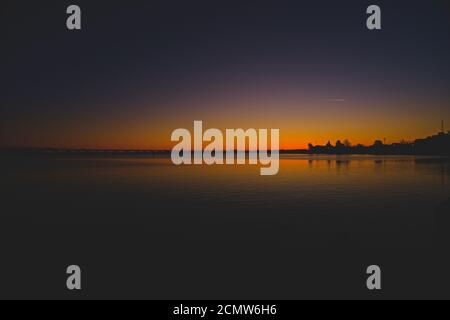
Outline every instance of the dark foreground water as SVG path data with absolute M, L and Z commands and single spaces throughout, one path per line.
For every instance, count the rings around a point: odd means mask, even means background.
M 71 297 L 75 294 L 65 291 L 65 267 L 75 263 L 82 267 L 84 290 L 74 296 L 98 298 L 269 298 L 365 298 L 450 297 L 449 265 L 450 161 L 435 158 L 351 156 L 288 156 L 282 157 L 278 176 L 259 176 L 259 166 L 174 166 L 167 157 L 113 157 L 49 156 L 3 157 L 1 161 L 1 193 L 0 238 L 2 282 L 0 288 L 0 297 Z M 383 292 L 369 292 L 365 287 L 367 265 L 380 264 L 383 272 Z

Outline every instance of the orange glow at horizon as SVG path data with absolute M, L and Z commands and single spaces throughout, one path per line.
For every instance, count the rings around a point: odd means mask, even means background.
M 225 132 L 225 129 L 280 129 L 280 149 L 307 149 L 309 143 L 316 145 L 324 145 L 329 141 L 333 144 L 338 140 L 348 140 L 353 144 L 371 145 L 376 140 L 384 140 L 388 143 L 398 142 L 402 140 L 411 141 L 438 133 L 441 118 L 450 124 L 450 113 L 448 108 L 438 115 L 428 114 L 426 108 L 415 108 L 411 112 L 406 104 L 393 106 L 388 115 L 375 104 L 362 109 L 358 108 L 356 104 L 313 104 L 299 108 L 296 102 L 285 103 L 254 102 L 248 105 L 247 101 L 238 103 L 207 101 L 214 108 L 208 108 L 206 102 L 202 105 L 191 103 L 182 109 L 168 106 L 161 107 L 159 113 L 155 113 L 142 106 L 124 115 L 111 115 L 94 119 L 75 114 L 70 117 L 59 117 L 55 115 L 44 119 L 26 118 L 3 129 L 7 135 L 15 136 L 13 145 L 0 141 L 2 146 L 27 147 L 40 147 L 102 149 L 146 149 L 169 150 L 177 143 L 170 141 L 172 131 L 178 128 L 186 128 L 193 134 L 193 120 L 202 120 L 204 129 L 217 128 Z

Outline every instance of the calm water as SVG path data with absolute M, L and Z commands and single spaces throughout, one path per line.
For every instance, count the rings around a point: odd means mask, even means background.
M 373 256 L 402 270 L 397 260 L 399 252 L 422 253 L 436 252 L 437 256 L 441 256 L 442 234 L 447 234 L 450 191 L 450 163 L 439 159 L 410 157 L 336 156 L 314 156 L 290 155 L 282 156 L 279 175 L 273 176 L 259 176 L 259 166 L 173 166 L 168 157 L 37 157 L 26 159 L 3 159 L 1 191 L 3 197 L 1 214 L 4 244 L 14 237 L 17 247 L 8 247 L 14 257 L 18 250 L 38 259 L 43 255 L 48 260 L 63 264 L 74 255 L 101 270 L 104 263 L 117 264 L 129 273 L 145 272 L 155 291 L 143 286 L 145 297 L 183 298 L 236 296 L 240 297 L 289 298 L 299 297 L 307 293 L 298 287 L 302 282 L 303 290 L 310 290 L 322 282 L 317 279 L 309 284 L 309 279 L 327 265 L 337 260 L 348 261 L 348 268 L 369 262 Z M 282 274 L 281 278 L 268 277 L 265 288 L 256 278 L 269 274 Z M 134 288 L 132 278 L 116 288 Z M 219 288 L 212 285 L 217 282 L 217 274 L 222 274 Z M 324 284 L 339 280 L 323 278 Z M 28 256 L 23 255 L 24 264 L 29 263 Z M 430 257 L 418 259 L 428 264 Z M 69 247 L 72 255 L 63 255 Z
M 434 226 L 434 210 L 450 198 L 450 163 L 427 158 L 407 157 L 335 156 L 316 156 L 291 155 L 282 157 L 279 174 L 275 176 L 259 176 L 259 166 L 174 166 L 167 157 L 156 158 L 152 157 L 111 158 L 55 157 L 26 160 L 15 160 L 5 169 L 3 185 L 7 200 L 14 201 L 13 211 L 3 213 L 13 218 L 17 214 L 33 221 L 71 223 L 71 218 L 65 212 L 78 211 L 79 221 L 128 223 L 154 215 L 175 214 L 184 219 L 188 216 L 206 215 L 213 220 L 215 213 L 225 211 L 227 216 L 237 219 L 267 220 L 282 224 L 294 222 L 304 227 L 318 231 L 427 231 Z M 35 213 L 20 209 L 22 204 L 30 204 L 24 198 L 35 202 Z M 154 212 L 157 207 L 163 212 Z M 215 216 L 219 220 L 227 217 Z

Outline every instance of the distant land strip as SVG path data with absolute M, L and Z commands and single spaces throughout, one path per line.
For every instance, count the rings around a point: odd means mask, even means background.
M 325 146 L 309 144 L 309 149 L 293 149 L 287 150 L 283 149 L 279 150 L 280 154 L 307 154 L 311 155 L 315 154 L 346 155 L 410 155 L 450 156 L 450 132 L 439 132 L 441 133 L 422 139 L 418 139 L 413 142 L 404 142 L 389 144 L 385 144 L 380 140 L 375 141 L 373 145 L 369 146 L 365 146 L 360 144 L 354 146 L 346 140 L 343 144 L 339 139 L 333 146 L 329 141 Z M 120 149 L 94 149 L 42 148 L 33 148 L 5 147 L 0 149 L 0 154 L 4 155 L 11 154 L 45 154 L 74 155 L 169 155 L 172 150 Z

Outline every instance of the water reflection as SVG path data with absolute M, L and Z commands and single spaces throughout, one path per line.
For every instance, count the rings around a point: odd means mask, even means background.
M 222 211 L 231 216 L 261 215 L 276 221 L 289 221 L 298 225 L 299 229 L 340 230 L 365 230 L 388 231 L 432 228 L 434 210 L 450 197 L 449 183 L 450 171 L 449 162 L 431 158 L 404 157 L 283 155 L 280 161 L 280 173 L 275 176 L 260 176 L 259 166 L 243 165 L 211 165 L 173 166 L 169 157 L 70 157 L 29 159 L 4 163 L 2 191 L 7 195 L 6 199 L 28 198 L 45 208 L 39 214 L 43 216 L 58 210 L 58 219 L 64 220 L 64 212 L 58 209 L 66 200 L 74 211 L 79 210 L 88 215 L 86 208 L 96 207 L 95 216 L 113 215 L 124 222 L 135 212 L 153 212 L 152 208 L 163 208 L 163 212 L 200 212 L 220 215 Z M 15 212 L 24 208 L 16 203 Z M 117 208 L 126 208 L 127 216 Z

